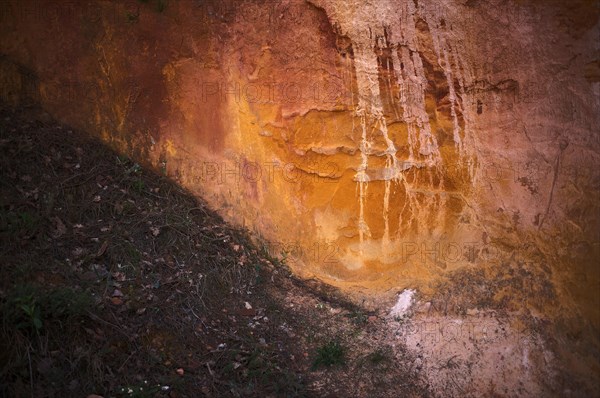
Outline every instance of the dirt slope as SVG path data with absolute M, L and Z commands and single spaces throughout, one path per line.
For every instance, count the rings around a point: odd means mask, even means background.
M 253 244 L 246 233 L 232 228 L 212 211 L 162 176 L 152 174 L 101 144 L 52 121 L 47 115 L 31 109 L 16 113 L 5 110 L 0 115 L 1 190 L 0 203 L 0 293 L 2 326 L 0 342 L 0 397 L 84 397 L 93 393 L 106 397 L 297 396 L 429 396 L 425 383 L 417 374 L 416 363 L 400 343 L 393 346 L 378 338 L 382 319 L 340 298 L 337 293 L 315 282 L 296 280 L 290 273 L 273 243 Z

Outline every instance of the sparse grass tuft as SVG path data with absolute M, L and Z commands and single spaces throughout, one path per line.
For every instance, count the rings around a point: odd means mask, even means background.
M 351 313 L 347 315 L 351 320 L 352 323 L 358 326 L 360 326 L 365 325 L 368 321 L 368 317 L 363 311 L 359 310 L 356 310 L 351 312 Z
M 136 13 L 128 12 L 127 11 L 126 16 L 128 23 L 132 23 L 130 24 L 137 23 L 139 20 L 139 11 Z
M 161 13 L 166 9 L 167 5 L 167 1 L 165 0 L 155 0 L 156 10 L 157 12 Z M 146 4 L 150 3 L 150 0 L 138 0 L 142 3 Z
M 368 363 L 374 366 L 378 366 L 390 361 L 391 360 L 392 354 L 389 348 L 379 348 L 367 355 L 366 359 L 367 359 Z
M 345 348 L 336 340 L 332 340 L 318 348 L 312 366 L 313 370 L 323 366 L 328 367 L 343 365 L 345 362 Z
M 157 10 L 160 14 L 161 13 L 166 9 L 167 5 L 167 4 L 166 0 L 157 0 Z
M 59 288 L 45 292 L 40 288 L 29 284 L 25 285 L 18 285 L 7 295 L 6 299 L 1 301 L 2 318 L 5 328 L 14 328 L 27 331 L 39 331 L 43 328 L 44 324 L 56 322 L 68 326 L 68 322 L 85 315 L 90 310 L 92 303 L 91 297 L 85 292 L 76 292 L 68 288 Z

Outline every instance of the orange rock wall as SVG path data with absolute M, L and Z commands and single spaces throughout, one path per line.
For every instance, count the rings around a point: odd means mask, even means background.
M 92 133 L 143 163 L 165 173 L 205 199 L 227 219 L 251 229 L 268 241 L 272 253 L 289 252 L 288 262 L 299 274 L 314 275 L 341 287 L 383 290 L 412 286 L 423 287 L 454 269 L 465 267 L 494 267 L 517 258 L 544 269 L 564 299 L 598 324 L 599 250 L 599 105 L 600 85 L 598 8 L 591 1 L 559 2 L 521 1 L 363 1 L 359 0 L 203 1 L 14 1 L 5 4 L 1 15 L 0 62 L 2 99 L 10 103 L 37 102 L 59 120 Z

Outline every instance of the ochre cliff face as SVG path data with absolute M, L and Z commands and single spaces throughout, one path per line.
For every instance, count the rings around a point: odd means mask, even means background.
M 438 1 L 284 0 L 275 2 L 251 1 L 221 2 L 96 2 L 92 4 L 53 2 L 9 2 L 2 17 L 2 97 L 7 101 L 35 100 L 57 118 L 102 137 L 122 151 L 178 180 L 182 185 L 207 199 L 225 218 L 249 228 L 268 241 L 271 252 L 290 252 L 288 262 L 298 273 L 318 277 L 339 287 L 380 291 L 411 286 L 425 291 L 447 272 L 464 267 L 480 267 L 492 270 L 512 261 L 522 261 L 554 285 L 561 301 L 575 306 L 598 326 L 597 295 L 599 280 L 599 119 L 600 71 L 598 49 L 598 10 L 592 2 L 550 3 L 535 1 Z

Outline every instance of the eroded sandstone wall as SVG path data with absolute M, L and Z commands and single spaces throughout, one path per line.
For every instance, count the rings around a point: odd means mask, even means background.
M 523 263 L 555 289 L 560 302 L 598 324 L 599 252 L 599 155 L 600 82 L 598 6 L 592 1 L 556 2 L 526 1 L 299 0 L 263 1 L 118 1 L 70 2 L 14 0 L 3 5 L 0 38 L 2 98 L 10 103 L 38 102 L 56 118 L 93 133 L 139 160 L 178 180 L 184 186 L 207 199 L 225 218 L 250 228 L 268 241 L 272 252 L 291 251 L 288 261 L 298 273 L 317 276 L 337 286 L 382 291 L 410 286 L 425 289 L 448 272 L 467 267 L 497 268 L 515 260 Z

